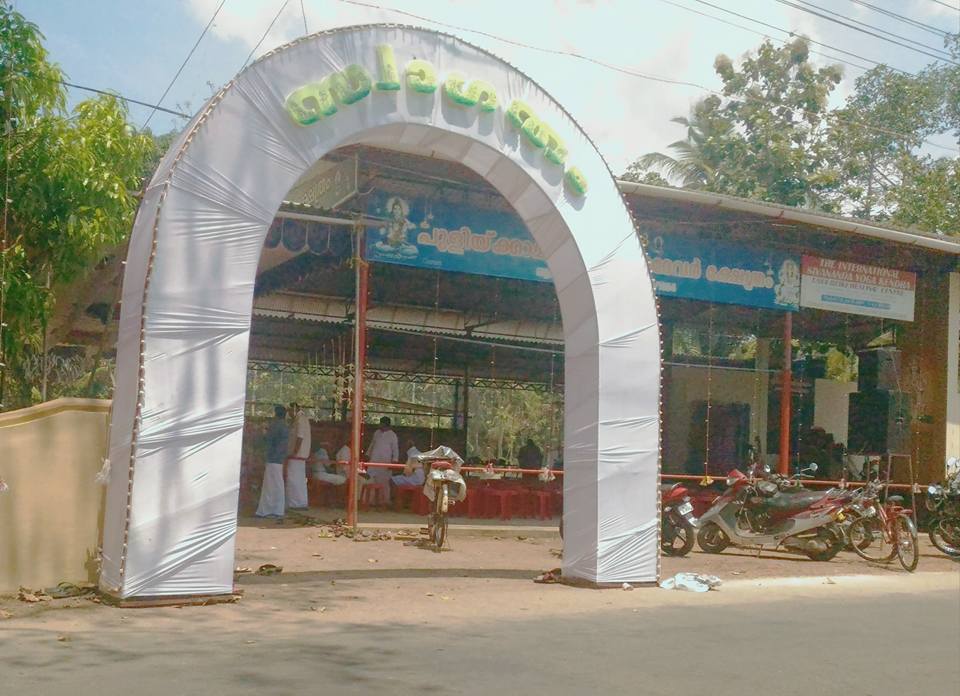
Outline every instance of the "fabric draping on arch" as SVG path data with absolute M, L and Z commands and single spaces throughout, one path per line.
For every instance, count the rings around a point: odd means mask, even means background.
M 228 593 L 232 589 L 247 355 L 255 274 L 267 230 L 285 194 L 311 165 L 338 146 L 361 142 L 459 161 L 485 177 L 511 202 L 542 250 L 557 289 L 565 336 L 565 575 L 599 583 L 656 581 L 658 573 L 659 333 L 651 279 L 629 213 L 602 158 L 571 117 L 532 81 L 503 61 L 456 38 L 423 29 L 380 25 L 346 28 L 307 37 L 275 51 L 249 67 L 207 105 L 165 157 L 148 188 L 134 227 L 124 280 L 110 451 L 112 470 L 107 499 L 101 586 L 120 597 Z M 391 46 L 399 72 L 399 89 L 376 88 L 307 126 L 294 121 L 284 103 L 293 92 L 353 66 L 364 66 L 375 82 L 383 77 L 376 50 Z M 550 146 L 566 146 L 562 164 L 552 162 L 505 114 L 518 99 L 554 134 Z M 454 72 L 488 83 L 496 93 L 496 109 L 460 103 L 444 91 L 443 81 Z M 436 72 L 437 90 L 416 90 L 404 72 L 413 60 L 426 61 Z M 424 84 L 423 63 L 412 63 Z

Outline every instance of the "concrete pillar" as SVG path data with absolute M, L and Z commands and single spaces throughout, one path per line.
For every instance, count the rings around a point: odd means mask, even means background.
M 915 320 L 907 325 L 898 343 L 903 352 L 902 375 L 905 391 L 911 392 L 913 413 L 911 446 L 917 478 L 920 483 L 942 480 L 946 456 L 960 456 L 960 396 L 958 392 L 958 345 L 960 325 L 960 280 L 957 273 L 945 274 L 928 273 L 918 276 Z M 895 463 L 896 479 L 907 481 L 906 463 Z

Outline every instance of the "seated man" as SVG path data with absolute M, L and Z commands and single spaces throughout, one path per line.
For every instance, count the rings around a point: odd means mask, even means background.
M 417 458 L 421 453 L 412 440 L 407 440 L 406 463 L 402 474 L 395 475 L 390 478 L 395 486 L 409 485 L 423 486 L 424 482 L 424 473 L 422 465 Z
M 323 442 L 319 448 L 315 451 L 311 460 L 312 468 L 312 478 L 335 485 L 342 485 L 346 483 L 347 477 L 343 470 L 343 466 L 335 462 L 331 462 L 330 458 L 325 447 L 327 443 Z

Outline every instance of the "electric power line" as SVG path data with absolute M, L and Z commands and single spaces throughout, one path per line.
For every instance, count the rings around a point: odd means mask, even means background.
M 705 0 L 693 0 L 694 2 L 747 20 L 768 28 L 793 36 L 801 36 L 798 32 L 773 25 L 712 3 Z M 817 41 L 811 38 L 805 38 L 809 43 L 829 49 L 867 62 L 872 63 L 876 66 L 887 65 L 879 61 L 876 61 L 840 48 Z M 914 76 L 911 72 L 904 70 L 887 66 L 896 71 L 909 76 Z
M 76 89 L 113 97 L 125 102 L 152 108 L 152 109 L 187 119 L 191 119 L 190 115 L 163 107 L 157 104 L 142 101 L 124 96 L 118 93 L 85 86 L 58 79 L 57 78 L 56 82 L 65 86 Z
M 901 21 L 917 28 L 942 37 L 946 36 L 950 33 L 939 28 L 899 14 L 886 9 L 861 0 L 849 0 L 850 2 L 870 9 L 887 16 Z
M 283 12 L 289 4 L 290 0 L 285 0 L 277 13 L 267 27 L 265 31 L 246 59 L 241 67 L 241 71 L 245 68 L 261 45 Z
M 180 75 L 202 40 L 212 25 L 227 0 L 222 0 L 211 17 L 193 46 L 157 102 L 158 105 L 161 104 Z M 154 107 L 139 130 L 144 130 L 149 123 L 158 108 Z
M 756 30 L 734 22 L 729 21 L 701 11 L 694 8 L 685 6 L 671 0 L 658 0 L 661 2 L 692 13 L 742 30 L 785 45 L 788 41 L 771 36 L 767 33 Z M 811 53 L 858 69 L 865 72 L 871 69 L 869 67 L 854 63 L 832 55 L 812 50 Z
M 949 59 L 910 45 L 894 39 L 889 38 L 870 30 L 862 28 L 850 23 L 796 3 L 789 0 L 775 0 L 781 4 L 796 9 L 873 37 L 935 59 L 944 61 L 954 65 L 960 66 L 960 64 Z
M 918 41 L 902 35 L 839 13 L 816 4 L 808 0 L 796 0 L 804 5 L 854 23 L 871 30 L 880 32 L 894 38 L 906 41 L 920 47 L 934 51 L 943 55 L 945 59 L 950 59 L 949 53 L 938 47 L 932 46 L 921 41 Z
M 301 11 L 303 20 L 304 28 L 305 35 L 310 33 L 307 24 L 307 19 L 304 4 L 304 0 L 300 0 Z
M 589 62 L 613 71 L 652 81 L 669 84 L 692 87 L 728 99 L 726 94 L 697 83 L 641 73 L 574 52 L 536 46 L 467 27 L 442 22 L 402 10 L 354 0 L 338 0 L 339 2 L 398 14 L 447 28 L 481 35 L 508 44 L 548 54 L 566 56 Z M 905 138 L 915 137 L 910 134 L 881 127 L 844 119 L 834 116 L 836 121 L 867 130 Z M 940 144 L 926 139 L 920 141 L 934 148 L 960 153 L 960 149 Z M 809 115 L 817 115 L 817 113 L 803 108 L 796 110 Z M 755 98 L 768 103 L 774 103 L 762 98 Z M 699 0 L 695 0 L 703 4 L 711 4 Z M 723 9 L 712 4 L 717 9 Z
M 949 9 L 955 10 L 960 14 L 960 6 L 954 6 L 940 0 L 932 0 L 930 1 Z

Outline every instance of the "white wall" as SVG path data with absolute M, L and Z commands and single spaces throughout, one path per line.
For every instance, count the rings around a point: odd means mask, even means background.
M 946 457 L 960 457 L 960 274 L 951 272 L 950 277 L 948 312 L 947 381 L 946 435 Z
M 857 392 L 857 382 L 842 382 L 826 379 L 816 379 L 814 387 L 814 426 L 823 428 L 827 432 L 833 435 L 836 442 L 846 445 L 848 433 L 849 394 Z
M 682 472 L 689 453 L 690 424 L 694 402 L 707 400 L 708 369 L 704 366 L 673 366 L 668 367 L 670 374 L 665 396 L 663 425 L 666 444 L 663 463 L 665 472 Z M 709 370 L 710 401 L 713 406 L 735 403 L 745 403 L 751 407 L 750 428 L 750 442 L 760 433 L 766 433 L 767 423 L 767 400 L 769 380 L 769 373 L 744 370 L 732 370 L 715 367 Z M 765 449 L 765 436 L 761 436 L 762 445 Z

